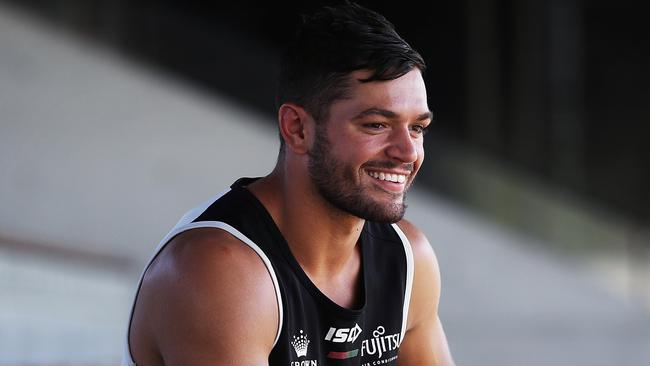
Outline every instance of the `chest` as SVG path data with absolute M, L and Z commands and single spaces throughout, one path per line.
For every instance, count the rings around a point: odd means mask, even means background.
M 358 282 L 359 306 L 354 310 L 341 306 L 313 282 L 309 282 L 287 269 L 280 271 L 279 279 L 283 298 L 283 324 L 280 336 L 269 359 L 271 366 L 280 365 L 298 366 L 309 365 L 396 365 L 403 328 L 405 323 L 406 273 L 398 257 L 381 263 L 381 270 L 378 263 L 365 263 Z

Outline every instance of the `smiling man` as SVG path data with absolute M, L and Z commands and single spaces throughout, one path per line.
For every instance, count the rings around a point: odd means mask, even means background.
M 423 135 L 431 120 L 423 77 L 424 61 L 397 33 L 383 16 L 352 3 L 324 9 L 305 19 L 284 57 L 278 89 L 278 123 L 282 144 L 275 169 L 265 178 L 237 180 L 229 190 L 186 214 L 162 242 L 142 278 L 131 315 L 123 365 L 453 365 L 437 310 L 440 292 L 440 277 L 435 255 L 424 235 L 404 218 L 406 194 L 424 160 Z

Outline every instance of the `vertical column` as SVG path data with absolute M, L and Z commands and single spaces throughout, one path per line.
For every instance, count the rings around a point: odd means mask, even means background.
M 493 151 L 498 151 L 502 143 L 502 104 L 500 64 L 500 47 L 498 33 L 499 14 L 496 0 L 467 0 L 467 93 L 466 97 L 468 129 L 469 138 L 475 144 Z
M 552 0 L 548 2 L 549 8 L 548 29 L 549 47 L 548 51 L 549 105 L 550 140 L 553 148 L 549 157 L 551 161 L 551 172 L 554 178 L 573 187 L 580 187 L 584 179 L 584 133 L 582 128 L 584 101 L 584 61 L 582 9 L 582 3 L 578 0 Z
M 541 0 L 532 0 L 528 1 L 512 1 L 514 13 L 512 68 L 510 78 L 511 85 L 509 98 L 510 104 L 511 127 L 510 144 L 510 156 L 520 163 L 530 167 L 534 170 L 545 172 L 547 164 L 547 149 L 546 92 L 546 71 L 545 6 L 546 2 Z

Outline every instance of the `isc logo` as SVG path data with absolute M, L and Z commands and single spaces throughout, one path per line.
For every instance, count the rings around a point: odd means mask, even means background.
M 325 338 L 326 341 L 330 341 L 336 343 L 343 343 L 348 342 L 352 343 L 355 341 L 362 331 L 362 330 L 357 323 L 353 328 L 338 328 L 330 327 L 330 328 Z

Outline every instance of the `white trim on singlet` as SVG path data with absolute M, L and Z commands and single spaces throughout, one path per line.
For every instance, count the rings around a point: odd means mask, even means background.
M 170 233 L 168 233 L 158 246 L 152 257 L 143 271 L 136 289 L 127 327 L 125 346 L 122 362 L 122 366 L 136 366 L 131 354 L 129 342 L 129 332 L 135 306 L 135 302 L 146 271 L 161 250 L 169 243 L 172 238 L 181 233 L 191 229 L 211 227 L 223 230 L 229 233 L 253 249 L 262 260 L 272 280 L 276 296 L 278 311 L 278 327 L 273 345 L 274 348 L 280 336 L 283 324 L 283 306 L 279 283 L 277 277 L 269 259 L 259 246 L 243 234 L 236 229 L 224 222 L 216 221 L 210 221 L 192 222 L 215 201 L 229 191 L 226 191 L 216 196 L 216 198 L 205 203 L 185 214 Z
M 407 268 L 406 279 L 406 285 L 404 301 L 403 308 L 403 316 L 400 340 L 402 342 L 406 331 L 408 316 L 409 308 L 411 297 L 412 290 L 414 269 L 414 265 L 413 254 L 410 242 L 404 233 L 401 229 L 397 224 L 391 224 L 399 236 L 401 240 L 404 247 L 406 259 Z

